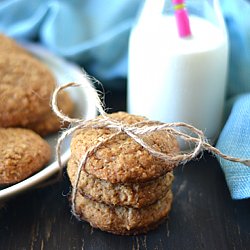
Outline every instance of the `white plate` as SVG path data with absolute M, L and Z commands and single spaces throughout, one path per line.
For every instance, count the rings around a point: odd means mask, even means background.
M 90 83 L 87 79 L 83 77 L 83 70 L 74 64 L 67 62 L 62 59 L 57 57 L 49 52 L 45 49 L 37 45 L 28 43 L 22 43 L 23 48 L 24 47 L 46 64 L 51 69 L 55 76 L 59 85 L 64 84 L 70 82 L 77 82 L 81 81 L 84 85 L 84 87 L 70 88 L 67 89 L 73 100 L 76 105 L 76 109 L 75 116 L 78 118 L 90 119 L 95 117 L 97 113 L 95 105 L 95 101 L 87 97 L 90 96 Z M 51 136 L 45 138 L 51 146 L 54 156 L 51 160 L 51 162 L 40 171 L 32 176 L 16 184 L 0 190 L 0 202 L 5 199 L 17 194 L 40 183 L 44 181 L 56 173 L 60 171 L 57 161 L 55 161 L 55 147 L 58 136 L 58 133 Z M 67 139 L 64 144 L 62 148 L 62 162 L 65 164 L 69 158 L 70 154 L 69 145 L 69 139 Z

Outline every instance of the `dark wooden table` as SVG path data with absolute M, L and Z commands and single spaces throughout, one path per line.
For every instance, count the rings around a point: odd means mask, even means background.
M 78 221 L 72 216 L 67 196 L 70 190 L 67 176 L 63 176 L 62 181 L 43 188 L 35 188 L 10 199 L 0 210 L 0 249 L 6 250 L 25 249 L 49 249 L 53 250 L 60 249 L 130 249 L 183 249 L 187 250 L 204 249 L 212 250 L 217 249 L 250 249 L 250 200 L 233 201 L 230 197 L 223 174 L 217 160 L 206 152 L 202 158 L 179 167 L 175 171 L 175 179 L 173 187 L 174 201 L 168 220 L 155 230 L 145 235 L 135 236 L 116 236 L 90 227 L 88 223 Z M 125 110 L 125 88 L 121 91 L 114 90 L 106 92 L 106 105 L 111 108 L 110 112 L 118 110 Z

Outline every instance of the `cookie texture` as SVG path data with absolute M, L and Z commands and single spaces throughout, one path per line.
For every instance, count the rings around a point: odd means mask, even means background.
M 137 182 L 143 182 L 148 181 L 163 175 L 172 170 L 175 166 L 171 163 L 162 160 L 153 156 L 145 149 L 123 132 L 106 143 L 102 146 L 89 158 L 85 167 L 86 172 L 100 179 L 102 179 L 112 183 Z M 79 161 L 88 148 L 92 147 L 101 140 L 102 140 L 110 136 L 114 132 L 104 128 L 96 129 L 98 128 L 84 128 L 78 130 L 74 135 L 71 144 L 72 157 L 77 161 Z M 176 138 L 170 134 L 158 131 L 148 135 L 144 135 L 144 140 L 155 149 L 161 152 L 169 155 L 173 155 L 180 150 Z M 132 124 L 138 122 L 145 121 L 145 118 L 138 116 L 128 114 L 124 112 L 120 112 L 109 115 L 109 117 L 125 124 Z
M 15 52 L 5 53 L 1 52 L 0 55 L 0 118 L 0 127 L 6 127 L 23 126 L 41 119 L 41 117 L 50 112 L 50 108 L 48 104 L 50 100 L 51 93 L 55 87 L 55 79 L 47 67 L 36 59 L 25 53 L 13 53 Z
M 39 135 L 30 130 L 18 128 L 0 128 L 0 184 L 3 185 L 13 184 L 19 182 L 24 179 L 28 177 L 42 168 L 45 164 L 49 162 L 51 156 L 51 152 L 50 147 L 46 141 L 42 139 Z
M 56 116 L 54 112 L 51 109 L 47 114 L 43 116 L 41 120 L 26 125 L 25 127 L 30 129 L 34 131 L 42 136 L 45 136 L 60 130 L 60 129 L 65 127 L 68 126 L 68 122 L 62 122 L 59 117 Z M 61 111 L 65 114 L 69 116 L 71 115 L 74 109 L 74 105 L 72 100 L 67 92 L 60 92 L 58 96 L 58 106 Z M 48 105 L 49 107 L 49 102 Z
M 148 231 L 156 226 L 166 218 L 170 210 L 172 202 L 173 197 L 171 191 L 168 191 L 162 198 L 153 204 L 139 209 L 134 208 L 130 208 L 119 206 L 110 206 L 94 201 L 83 196 L 79 193 L 77 193 L 76 198 L 76 207 L 77 213 L 81 219 L 88 221 L 93 227 L 101 228 L 99 229 L 110 232 L 117 234 L 127 235 L 143 233 Z
M 0 34 L 0 54 L 1 52 L 8 53 L 13 53 L 11 52 L 20 53 L 28 53 L 27 51 L 18 44 L 12 39 L 8 37 L 3 34 Z
M 147 182 L 133 183 L 121 183 L 113 184 L 104 180 L 96 178 L 92 175 L 88 174 L 84 171 L 82 171 L 80 177 L 78 185 L 78 189 L 81 194 L 95 201 L 104 203 L 110 205 L 116 205 L 132 207 L 136 208 L 140 208 L 154 203 L 165 195 L 167 191 L 171 189 L 171 185 L 174 177 L 172 171 L 156 179 Z M 70 179 L 71 183 L 75 183 L 78 164 L 71 158 L 68 163 L 67 168 L 67 172 Z

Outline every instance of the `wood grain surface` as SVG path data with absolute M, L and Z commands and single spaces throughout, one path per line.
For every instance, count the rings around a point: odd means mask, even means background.
M 145 235 L 135 236 L 118 236 L 103 232 L 97 229 L 93 229 L 88 223 L 79 221 L 71 214 L 68 198 L 71 186 L 65 173 L 60 181 L 46 187 L 35 188 L 8 200 L 0 210 L 0 250 L 43 249 L 53 250 L 76 249 L 122 249 L 126 250 L 149 249 L 183 249 L 187 250 L 204 249 L 212 250 L 217 249 L 250 249 L 250 200 L 233 201 L 230 197 L 223 174 L 216 158 L 206 153 L 199 160 L 193 161 L 183 166 L 179 166 L 175 171 L 175 179 L 173 187 L 174 197 L 173 205 L 168 219 L 155 230 Z M 112 91 L 107 93 L 106 98 L 107 106 L 111 107 L 111 112 L 118 110 L 125 110 L 125 92 Z

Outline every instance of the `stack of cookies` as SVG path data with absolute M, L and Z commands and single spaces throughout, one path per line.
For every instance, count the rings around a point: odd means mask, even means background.
M 61 122 L 53 113 L 50 106 L 50 101 L 52 93 L 56 86 L 56 82 L 54 77 L 50 70 L 41 62 L 11 39 L 5 36 L 0 34 L 0 185 L 7 185 L 16 183 L 26 178 L 43 167 L 49 161 L 51 156 L 50 147 L 46 141 L 38 135 L 44 136 L 59 130 L 61 126 Z M 73 110 L 73 103 L 66 92 L 63 91 L 58 101 L 60 109 L 66 114 L 70 115 Z
M 158 225 L 169 213 L 172 201 L 171 185 L 173 180 L 172 165 L 152 156 L 149 152 L 124 133 L 121 133 L 104 144 L 92 155 L 88 159 L 84 169 L 82 169 L 78 183 L 75 204 L 76 213 L 82 219 L 87 221 L 94 227 L 117 234 L 133 234 L 144 233 Z M 82 157 L 87 150 L 111 135 L 112 131 L 105 128 L 83 128 L 76 131 L 71 142 L 71 157 L 68 163 L 67 170 L 72 186 L 76 181 L 78 165 Z M 161 132 L 155 132 L 143 138 L 155 149 L 166 154 L 173 154 L 179 151 L 178 143 L 174 137 Z M 128 114 L 123 112 L 110 114 L 109 117 L 125 124 L 131 124 L 145 120 L 145 118 Z

